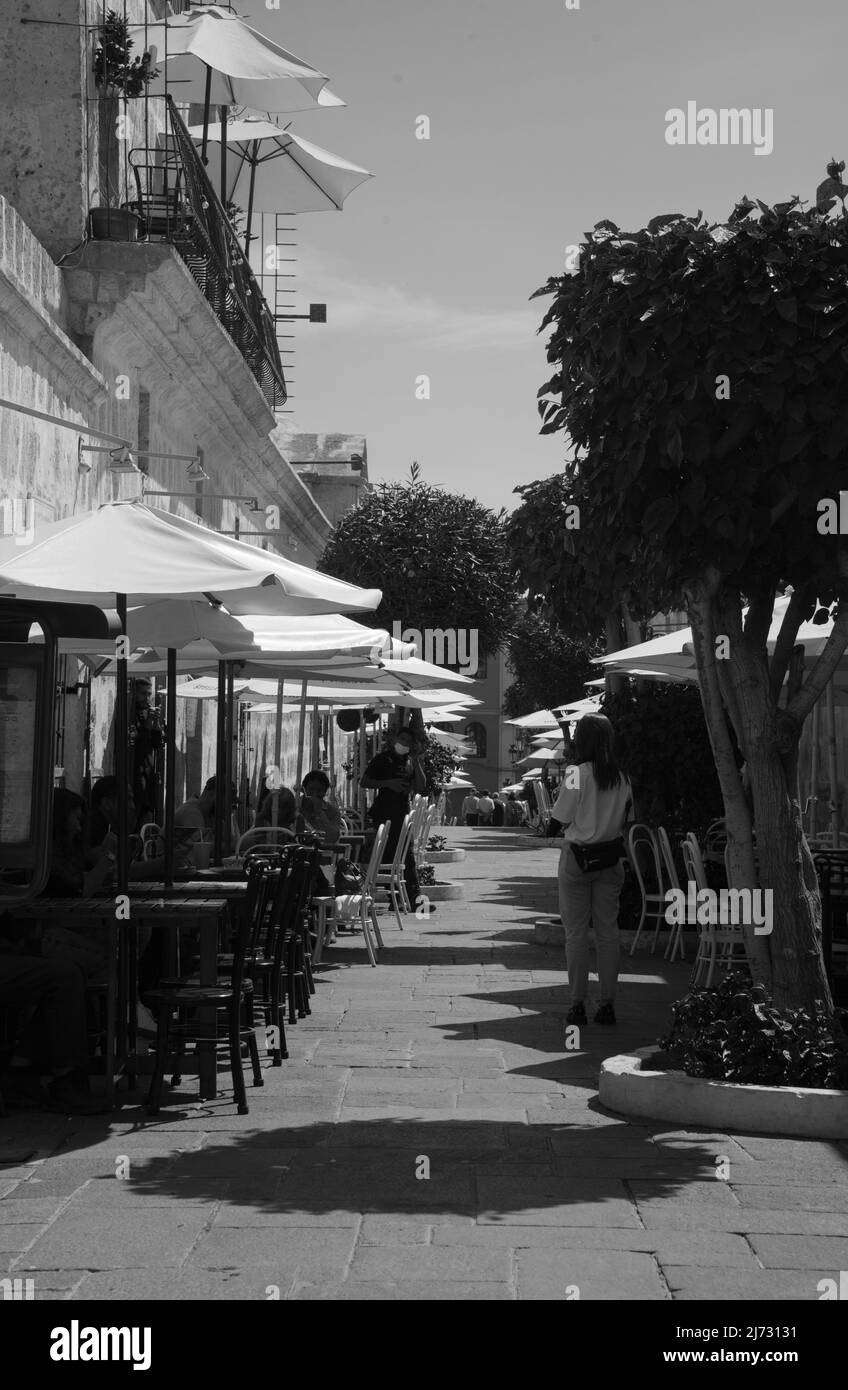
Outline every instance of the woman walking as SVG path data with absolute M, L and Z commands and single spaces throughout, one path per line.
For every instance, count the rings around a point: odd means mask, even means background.
M 574 765 L 569 767 L 552 813 L 554 820 L 565 825 L 558 877 L 560 911 L 565 930 L 567 967 L 571 1006 L 565 1022 L 578 1025 L 587 1023 L 586 1001 L 589 967 L 588 938 L 590 923 L 595 927 L 600 1000 L 594 1021 L 599 1024 L 615 1024 L 615 1003 L 619 961 L 618 906 L 625 873 L 622 862 L 625 853 L 622 835 L 632 807 L 632 788 L 615 759 L 613 727 L 604 715 L 587 715 L 579 722 L 574 739 Z

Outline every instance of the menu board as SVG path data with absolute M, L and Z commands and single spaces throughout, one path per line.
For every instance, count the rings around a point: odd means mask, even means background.
M 37 723 L 38 671 L 34 665 L 0 667 L 0 845 L 7 846 L 26 843 L 31 839 Z

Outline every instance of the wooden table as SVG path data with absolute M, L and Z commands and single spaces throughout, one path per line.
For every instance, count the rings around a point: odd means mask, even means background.
M 155 927 L 171 932 L 177 941 L 179 932 L 189 929 L 198 930 L 200 939 L 199 984 L 215 986 L 218 978 L 217 962 L 219 942 L 229 923 L 229 905 L 225 897 L 183 893 L 180 885 L 164 894 L 151 894 L 150 885 L 129 890 L 129 918 L 117 915 L 120 909 L 115 896 L 83 898 L 40 898 L 14 908 L 15 918 L 66 927 L 70 930 L 93 926 L 106 927 L 108 948 L 106 1075 L 107 1098 L 114 1100 L 115 1082 L 125 1072 L 132 1077 L 138 1069 L 136 1050 L 137 951 L 139 926 Z M 215 1047 L 197 1050 L 197 1067 L 202 1098 L 214 1098 L 217 1093 L 217 1063 Z

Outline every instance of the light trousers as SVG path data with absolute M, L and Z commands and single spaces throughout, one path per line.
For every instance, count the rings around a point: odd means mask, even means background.
M 618 921 L 619 900 L 625 876 L 623 863 L 595 872 L 583 873 L 576 862 L 570 844 L 566 843 L 561 852 L 558 876 L 560 914 L 565 929 L 566 963 L 572 1004 L 585 1003 L 589 970 L 589 927 L 594 927 L 601 1003 L 613 1003 L 616 995 L 620 951 Z

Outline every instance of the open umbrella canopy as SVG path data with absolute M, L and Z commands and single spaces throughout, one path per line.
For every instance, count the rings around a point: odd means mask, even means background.
M 149 84 L 148 92 L 154 96 L 167 90 L 176 101 L 184 103 L 203 102 L 207 97 L 206 68 L 211 69 L 211 85 L 208 92 L 210 103 L 250 105 L 269 111 L 297 111 L 323 106 L 340 106 L 345 104 L 326 90 L 327 75 L 270 40 L 239 15 L 215 5 L 205 5 L 159 22 L 130 26 L 129 34 L 137 50 L 150 50 L 153 68 L 160 67 L 160 77 Z
M 545 748 L 538 748 L 527 756 L 519 760 L 517 765 L 521 765 L 535 763 L 541 763 L 549 761 L 562 760 L 562 754 L 553 750 Z
M 386 710 L 396 705 L 424 710 L 447 704 L 448 697 L 457 703 L 454 695 L 446 691 L 427 689 L 411 691 L 376 686 L 372 683 L 351 683 L 342 674 L 336 682 L 321 675 L 307 678 L 307 700 L 311 703 L 316 701 L 334 705 L 358 706 Z M 257 676 L 234 680 L 234 690 L 243 698 L 269 701 L 277 695 L 277 681 Z M 218 691 L 216 680 L 202 677 L 194 680 L 182 682 L 177 688 L 178 694 L 194 698 L 216 698 Z M 286 678 L 283 687 L 284 700 L 299 701 L 302 693 L 301 680 Z M 480 705 L 480 701 L 471 697 L 464 697 L 461 703 L 468 706 Z M 138 670 L 134 663 L 130 663 L 130 670 Z
M 541 710 L 512 720 L 503 720 L 505 724 L 520 728 L 545 729 L 557 729 L 558 721 L 550 710 Z
M 374 176 L 367 170 L 280 127 L 262 116 L 242 115 L 228 120 L 225 131 L 229 155 L 226 200 L 249 199 L 251 207 L 271 209 L 284 208 L 291 214 L 330 210 L 341 211 L 346 198 L 360 184 Z M 220 143 L 222 136 L 221 122 L 209 124 L 207 135 L 208 142 Z M 201 124 L 189 126 L 189 133 L 199 142 L 204 138 Z
M 0 592 L 22 598 L 81 602 L 113 608 L 115 594 L 125 594 L 129 608 L 167 597 L 225 601 L 230 613 L 306 615 L 376 609 L 382 592 L 362 589 L 215 532 L 184 518 L 134 500 L 102 505 L 97 511 L 82 513 L 36 527 L 30 544 L 19 546 L 13 537 L 0 538 Z

